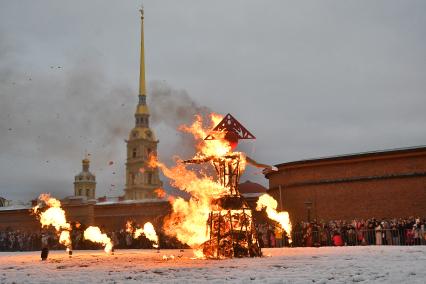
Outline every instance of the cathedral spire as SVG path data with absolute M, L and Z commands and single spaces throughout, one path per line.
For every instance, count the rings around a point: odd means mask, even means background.
M 144 10 L 142 6 L 140 10 L 141 16 L 141 27 L 140 56 L 140 69 L 139 88 L 139 96 L 146 96 L 145 72 L 145 65 L 144 46 Z
M 149 127 L 148 118 L 149 114 L 149 110 L 147 106 L 146 99 L 146 90 L 145 71 L 145 67 L 144 44 L 144 11 L 143 6 L 140 10 L 141 16 L 141 28 L 140 51 L 140 62 L 139 95 L 138 93 L 139 101 L 136 110 L 135 116 L 136 118 L 136 125 L 138 126 Z
M 159 172 L 158 168 L 153 168 L 148 166 L 148 160 L 151 155 L 156 155 L 157 151 L 157 145 L 159 142 L 156 138 L 153 130 L 149 126 L 149 121 L 150 115 L 146 100 L 145 62 L 144 53 L 144 11 L 142 7 L 140 10 L 141 16 L 141 30 L 140 53 L 140 58 L 139 99 L 136 109 L 135 116 L 135 127 L 130 131 L 129 138 L 126 142 L 127 146 L 126 175 L 126 179 L 125 198 L 134 200 L 147 199 L 158 199 L 155 190 L 162 187 L 162 183 L 159 177 Z

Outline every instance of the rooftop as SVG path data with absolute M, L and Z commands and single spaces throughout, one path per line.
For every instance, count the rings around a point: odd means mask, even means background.
M 281 163 L 274 166 L 278 167 L 287 165 L 291 165 L 302 164 L 308 162 L 315 162 L 331 160 L 343 160 L 352 158 L 356 158 L 366 156 L 377 156 L 390 153 L 406 153 L 419 151 L 426 151 L 426 145 L 422 145 L 418 146 L 400 148 L 397 148 L 381 150 L 363 152 L 346 154 L 330 156 L 307 159 Z
M 267 189 L 263 186 L 257 183 L 252 182 L 248 180 L 244 182 L 239 184 L 239 192 L 244 195 L 246 194 L 261 193 L 266 193 Z

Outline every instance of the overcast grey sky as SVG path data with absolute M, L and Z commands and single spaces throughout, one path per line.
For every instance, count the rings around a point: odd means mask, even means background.
M 231 113 L 257 137 L 256 142 L 247 142 L 244 148 L 256 160 L 272 164 L 315 157 L 420 145 L 426 144 L 426 1 L 418 1 L 171 1 L 145 0 L 145 43 L 149 100 L 153 115 L 153 127 L 160 141 L 159 152 L 161 160 L 169 160 L 173 154 L 188 154 L 179 147 L 180 137 L 175 128 L 178 123 L 185 122 L 197 111 L 209 109 L 222 114 Z M 138 9 L 140 1 L 12 1 L 0 0 L 0 195 L 10 199 L 28 200 L 47 190 L 60 198 L 73 193 L 73 176 L 80 171 L 82 158 L 86 149 L 92 156 L 92 169 L 98 180 L 97 195 L 119 195 L 124 185 L 125 139 L 134 123 L 133 114 L 137 102 L 140 20 Z M 267 184 L 266 180 L 255 171 L 249 171 L 244 178 Z M 110 190 L 112 183 L 118 190 Z M 110 160 L 116 163 L 108 167 Z

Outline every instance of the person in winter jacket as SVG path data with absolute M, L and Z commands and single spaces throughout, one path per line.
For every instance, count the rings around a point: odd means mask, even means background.
M 343 240 L 341 236 L 338 232 L 334 232 L 332 239 L 334 246 L 343 246 Z
M 377 245 L 382 245 L 382 227 L 380 223 L 378 223 L 375 228 L 376 244 Z
M 44 262 L 46 260 L 48 256 L 49 250 L 48 245 L 49 247 L 49 235 L 47 233 L 43 233 L 41 237 L 42 250 L 41 251 L 41 258 Z

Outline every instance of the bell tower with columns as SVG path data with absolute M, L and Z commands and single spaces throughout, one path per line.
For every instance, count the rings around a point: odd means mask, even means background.
M 145 63 L 144 50 L 144 11 L 142 7 L 140 11 L 141 15 L 141 31 L 140 54 L 140 70 L 139 87 L 138 102 L 135 113 L 135 126 L 130 132 L 128 140 L 126 140 L 127 146 L 126 178 L 125 199 L 135 200 L 152 199 L 158 198 L 154 190 L 162 187 L 162 183 L 159 178 L 159 173 L 158 168 L 150 168 L 147 164 L 150 155 L 157 155 L 157 146 L 158 142 L 153 131 L 149 126 L 149 118 L 150 116 L 146 98 Z

